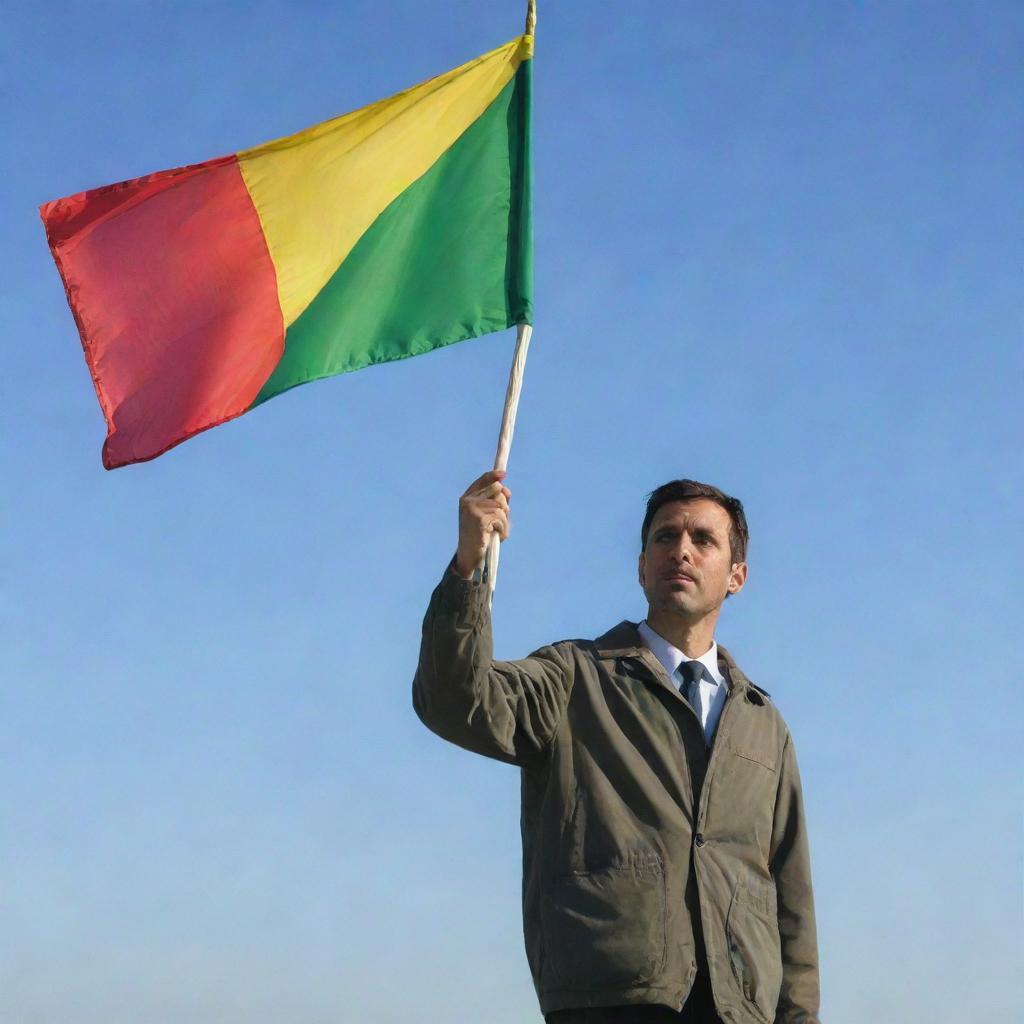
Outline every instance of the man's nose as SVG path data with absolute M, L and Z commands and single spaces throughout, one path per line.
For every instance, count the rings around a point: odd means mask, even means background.
M 672 554 L 673 558 L 677 561 L 693 564 L 693 555 L 692 546 L 686 537 L 682 537 L 678 541 Z

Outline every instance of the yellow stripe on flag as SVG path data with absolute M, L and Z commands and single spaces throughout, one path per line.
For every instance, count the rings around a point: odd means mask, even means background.
M 284 138 L 238 153 L 241 172 L 261 221 L 276 273 L 285 329 L 297 320 L 380 213 L 434 164 L 510 82 L 521 62 L 532 55 L 532 36 L 522 36 L 449 72 L 389 98 Z

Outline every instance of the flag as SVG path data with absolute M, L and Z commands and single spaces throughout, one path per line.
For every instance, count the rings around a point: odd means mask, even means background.
M 287 137 L 211 161 L 156 173 L 49 202 L 40 208 L 51 252 L 61 274 L 106 423 L 103 463 L 109 469 L 154 458 L 194 434 L 228 421 L 299 384 L 406 357 L 532 320 L 532 244 L 530 150 L 532 35 L 526 35 L 402 93 Z

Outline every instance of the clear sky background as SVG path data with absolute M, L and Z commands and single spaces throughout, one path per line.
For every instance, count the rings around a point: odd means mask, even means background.
M 510 465 L 514 529 L 504 551 L 495 611 L 496 654 L 512 658 L 562 636 L 592 636 L 645 610 L 634 571 L 645 493 L 673 476 L 706 478 L 745 500 L 752 531 L 749 585 L 724 611 L 718 637 L 776 701 L 796 738 L 809 817 L 826 1023 L 1018 1021 L 1022 1000 L 1020 587 L 1024 8 L 1014 3 L 541 3 L 535 71 L 536 326 Z M 422 613 L 455 544 L 457 495 L 491 462 L 513 342 L 512 331 L 297 389 L 148 463 L 105 473 L 99 460 L 104 424 L 36 209 L 43 200 L 241 149 L 392 94 L 518 35 L 526 3 L 392 0 L 324 3 L 4 3 L 0 39 L 4 161 L 0 198 L 4 342 L 2 623 L 0 717 L 0 1023 L 17 1024 L 321 1024 L 350 1021 L 515 1024 L 540 1019 L 521 941 L 517 771 L 443 744 L 416 720 L 409 697 Z

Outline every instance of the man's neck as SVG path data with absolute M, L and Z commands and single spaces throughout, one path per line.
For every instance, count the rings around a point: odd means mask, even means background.
M 714 631 L 718 615 L 708 616 L 694 622 L 675 615 L 667 614 L 653 608 L 649 608 L 646 620 L 648 625 L 659 635 L 690 658 L 699 658 L 710 649 L 714 640 Z

